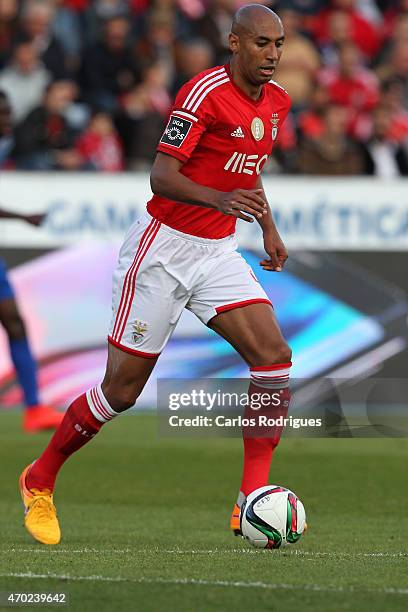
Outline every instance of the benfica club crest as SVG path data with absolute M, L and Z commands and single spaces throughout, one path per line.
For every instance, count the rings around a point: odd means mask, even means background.
M 139 320 L 135 320 L 131 327 L 133 328 L 132 335 L 133 341 L 135 344 L 140 343 L 143 338 L 146 331 L 147 331 L 148 327 L 147 323 L 144 322 Z
M 277 136 L 278 132 L 278 128 L 279 118 L 278 113 L 273 113 L 271 119 L 270 119 L 272 126 L 272 139 L 275 140 Z

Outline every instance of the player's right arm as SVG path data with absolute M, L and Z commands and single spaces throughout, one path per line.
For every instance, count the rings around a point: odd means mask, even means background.
M 239 189 L 229 192 L 224 192 L 198 184 L 187 177 L 180 172 L 183 162 L 173 156 L 159 152 L 154 162 L 150 176 L 150 182 L 153 193 L 169 199 L 215 209 L 224 214 L 234 216 L 249 222 L 253 222 L 255 217 L 259 219 L 267 212 L 267 205 L 262 197 L 263 189 L 247 190 Z

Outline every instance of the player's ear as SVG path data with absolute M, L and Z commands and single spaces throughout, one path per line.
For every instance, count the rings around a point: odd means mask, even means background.
M 229 48 L 232 53 L 236 53 L 239 49 L 239 37 L 235 34 L 231 32 L 229 35 Z

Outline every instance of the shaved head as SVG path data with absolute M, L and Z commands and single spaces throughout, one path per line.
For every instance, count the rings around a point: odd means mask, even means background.
M 231 29 L 231 32 L 239 36 L 247 34 L 254 34 L 261 24 L 265 25 L 265 22 L 273 22 L 281 25 L 281 20 L 277 14 L 266 6 L 259 4 L 250 4 L 242 7 L 236 12 L 233 18 Z
M 261 4 L 248 4 L 240 8 L 234 15 L 229 36 L 229 46 L 232 56 L 230 62 L 231 69 L 235 82 L 254 99 L 258 98 L 261 92 L 262 85 L 271 80 L 280 59 L 285 36 L 282 21 L 274 11 Z

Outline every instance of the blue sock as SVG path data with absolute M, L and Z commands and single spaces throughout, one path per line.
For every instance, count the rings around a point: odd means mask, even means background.
M 37 366 L 32 355 L 27 339 L 19 340 L 9 339 L 11 357 L 17 373 L 17 377 L 22 388 L 26 405 L 29 408 L 39 403 L 38 395 L 37 376 Z

